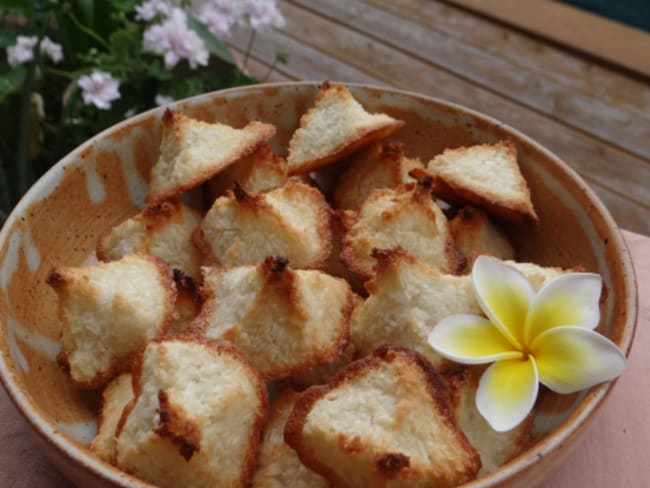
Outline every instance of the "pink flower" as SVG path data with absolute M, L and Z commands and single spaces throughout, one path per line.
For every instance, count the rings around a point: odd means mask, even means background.
M 169 1 L 161 0 L 148 0 L 135 7 L 136 14 L 135 19 L 137 20 L 150 21 L 154 19 L 157 15 L 161 14 L 165 16 L 171 12 L 172 6 Z
M 240 3 L 232 0 L 200 0 L 192 3 L 192 10 L 196 16 L 202 23 L 206 25 L 212 34 L 218 37 L 229 37 L 231 26 L 237 21 L 240 15 L 239 9 Z
M 247 0 L 245 7 L 245 12 L 248 16 L 251 27 L 256 30 L 261 30 L 271 26 L 278 28 L 284 26 L 285 21 L 282 15 L 278 9 L 275 0 Z
M 82 76 L 77 80 L 77 84 L 82 90 L 83 102 L 89 105 L 92 104 L 101 109 L 110 109 L 112 101 L 120 98 L 119 85 L 119 81 L 115 80 L 110 74 L 96 69 L 91 75 Z
M 21 64 L 23 64 L 33 60 L 34 56 L 33 51 L 38 41 L 37 36 L 18 36 L 14 45 L 7 48 L 7 60 L 10 66 L 14 68 Z M 42 39 L 40 46 L 40 52 L 46 55 L 55 63 L 59 63 L 63 58 L 63 53 L 61 45 L 55 43 L 46 36 Z
M 53 42 L 46 35 L 42 40 L 40 46 L 41 53 L 45 54 L 51 59 L 53 63 L 57 64 L 63 60 L 63 51 L 61 45 Z
M 144 32 L 144 44 L 145 48 L 155 53 L 163 55 L 166 67 L 171 69 L 182 59 L 186 59 L 193 70 L 198 65 L 207 65 L 209 53 L 203 42 L 194 31 L 187 26 L 186 15 L 183 10 L 174 7 L 168 17 L 161 22 L 150 27 Z

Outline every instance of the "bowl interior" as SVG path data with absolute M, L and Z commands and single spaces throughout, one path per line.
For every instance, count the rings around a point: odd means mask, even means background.
M 135 117 L 96 136 L 61 161 L 34 186 L 12 213 L 0 234 L 0 369 L 7 391 L 37 431 L 58 449 L 74 453 L 75 460 L 103 478 L 128 483 L 133 483 L 82 450 L 95 433 L 99 394 L 74 390 L 65 372 L 56 365 L 60 332 L 55 293 L 45 283 L 46 274 L 55 265 L 80 265 L 92 258 L 98 237 L 112 226 L 135 213 L 143 206 L 149 171 L 159 153 L 161 108 Z M 425 162 L 445 148 L 509 138 L 516 142 L 522 172 L 527 180 L 542 224 L 537 228 L 507 229 L 514 243 L 519 260 L 557 266 L 580 265 L 603 276 L 609 295 L 602 309 L 601 330 L 628 352 L 633 334 L 636 306 L 632 269 L 625 246 L 609 215 L 584 183 L 563 163 L 532 141 L 507 126 L 456 105 L 405 92 L 352 85 L 353 95 L 370 111 L 382 111 L 407 122 L 392 138 L 404 142 L 407 157 L 419 157 Z M 273 148 L 282 155 L 301 115 L 311 104 L 318 86 L 312 82 L 248 87 L 204 95 L 176 103 L 174 108 L 205 121 L 221 121 L 240 128 L 253 119 L 276 124 L 277 134 L 272 141 Z M 509 465 L 512 472 L 527 467 L 530 456 L 554 449 L 555 444 L 575 434 L 606 394 L 610 385 L 602 385 L 587 392 L 570 396 L 544 395 L 535 429 L 542 442 Z M 479 483 L 488 485 L 502 475 L 494 475 Z

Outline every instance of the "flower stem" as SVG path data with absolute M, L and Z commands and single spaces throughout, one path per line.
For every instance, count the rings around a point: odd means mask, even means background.
M 68 11 L 67 14 L 74 24 L 78 28 L 87 35 L 96 41 L 105 49 L 109 52 L 112 51 L 110 44 L 104 40 L 104 39 L 91 29 L 82 24 L 71 11 Z
M 248 41 L 247 47 L 244 58 L 242 64 L 242 69 L 243 71 L 246 67 L 247 63 L 249 59 L 253 44 L 256 34 L 256 30 L 252 28 L 251 33 L 251 34 Z

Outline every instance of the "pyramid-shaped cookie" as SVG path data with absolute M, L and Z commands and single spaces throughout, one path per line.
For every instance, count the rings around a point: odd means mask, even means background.
M 260 265 L 236 267 L 228 269 L 204 268 L 204 284 L 202 292 L 206 297 L 201 313 L 191 328 L 206 337 L 224 339 L 232 342 L 249 356 L 260 373 L 268 379 L 278 379 L 336 359 L 340 355 L 348 340 L 349 317 L 353 303 L 353 294 L 345 281 L 315 270 L 294 270 L 288 267 L 286 259 L 269 257 Z
M 354 309 L 350 322 L 350 335 L 359 355 L 367 355 L 380 345 L 385 343 L 403 345 L 416 350 L 423 355 L 438 369 L 447 362 L 429 346 L 427 338 L 430 331 L 439 321 L 450 315 L 459 313 L 480 314 L 481 310 L 474 295 L 470 276 L 456 276 L 442 273 L 436 268 L 418 260 L 400 248 L 389 250 L 375 251 L 374 258 L 377 262 L 375 277 L 365 285 L 370 296 Z
M 428 163 L 428 171 L 434 176 L 434 193 L 444 200 L 460 206 L 468 204 L 478 206 L 496 218 L 515 223 L 538 223 L 538 217 L 534 209 L 527 183 L 521 174 L 517 160 L 516 146 L 510 141 L 501 141 L 495 144 L 483 144 L 446 150 Z
M 349 155 L 373 141 L 381 140 L 387 137 L 403 125 L 403 122 L 384 114 L 370 114 L 353 98 L 347 87 L 328 83 L 324 83 L 315 98 L 315 105 L 301 117 L 300 126 L 293 135 L 289 143 L 288 170 L 290 175 L 303 174 Z
M 178 336 L 150 342 L 139 356 L 134 369 L 134 400 L 125 410 L 118 429 L 116 461 L 119 468 L 159 487 L 198 487 L 221 486 L 246 487 L 255 467 L 261 433 L 268 411 L 267 387 L 245 356 L 227 343 Z
M 356 221 L 344 237 L 341 258 L 348 268 L 366 279 L 373 275 L 374 260 L 372 256 L 373 249 L 388 249 L 399 246 L 421 260 L 436 266 L 445 272 L 454 273 L 464 267 L 464 259 L 454 246 L 447 219 L 432 197 L 428 186 L 421 183 L 401 185 L 395 189 L 382 189 L 374 190 L 362 205 Z
M 196 234 L 195 241 L 202 250 L 208 260 L 216 265 L 225 267 L 259 263 L 269 256 L 284 256 L 294 268 L 319 268 L 325 265 L 330 252 L 331 240 L 329 206 L 320 192 L 314 188 L 299 182 L 289 181 L 284 186 L 260 194 L 247 192 L 239 187 L 216 200 L 200 227 L 200 232 Z
M 102 385 L 116 374 L 126 369 L 133 355 L 148 341 L 165 333 L 169 324 L 174 307 L 176 292 L 171 270 L 162 260 L 146 255 L 130 254 L 117 261 L 84 267 L 59 267 L 52 270 L 46 281 L 57 292 L 62 323 L 62 349 L 58 360 L 69 368 L 74 385 L 83 388 L 95 388 Z
M 416 159 L 409 159 L 404 156 L 403 144 L 396 142 L 376 142 L 360 153 L 340 175 L 335 183 L 332 195 L 333 204 L 335 208 L 340 209 L 358 210 L 364 201 L 374 189 L 385 188 L 396 188 L 399 184 L 416 181 L 407 173 L 415 168 L 422 167 L 422 163 Z
M 532 430 L 534 418 L 534 409 L 526 419 L 515 428 L 505 432 L 498 432 L 492 429 L 488 423 L 480 414 L 477 408 L 475 399 L 480 377 L 470 369 L 462 369 L 447 377 L 451 392 L 452 406 L 457 423 L 468 439 L 478 452 L 481 459 L 481 470 L 477 473 L 481 476 L 494 471 L 530 446 L 532 439 Z
M 288 418 L 294 406 L 299 394 L 291 389 L 287 389 L 280 394 L 273 403 L 268 422 L 265 428 L 257 471 L 254 476 L 250 488 L 329 488 L 329 484 L 320 476 L 302 464 L 294 450 L 284 442 L 284 429 Z
M 175 200 L 146 207 L 141 213 L 119 224 L 98 240 L 97 255 L 100 260 L 107 261 L 117 260 L 127 254 L 135 252 L 152 255 L 164 260 L 172 267 L 180 270 L 185 274 L 196 278 L 200 277 L 201 254 L 191 241 L 192 234 L 198 227 L 203 219 L 201 213 L 191 207 L 181 204 L 179 200 Z
M 174 197 L 207 181 L 232 163 L 252 153 L 275 134 L 275 127 L 269 124 L 253 121 L 242 129 L 235 129 L 222 123 L 209 123 L 193 119 L 179 112 L 167 110 L 162 119 L 162 137 L 159 159 L 152 169 L 150 176 L 150 188 L 147 197 L 147 203 L 157 203 Z
M 334 486 L 356 488 L 398 486 L 421 487 L 450 487 L 459 485 L 474 478 L 480 466 L 479 456 L 458 427 L 451 411 L 445 383 L 425 359 L 413 351 L 392 346 L 382 346 L 370 356 L 353 363 L 343 370 L 328 385 L 312 387 L 299 397 L 285 427 L 285 440 L 297 453 L 304 464 L 324 477 Z
M 286 162 L 272 151 L 268 144 L 262 144 L 255 152 L 231 165 L 206 183 L 205 188 L 207 194 L 207 200 L 211 205 L 217 197 L 225 195 L 226 191 L 233 189 L 235 182 L 248 193 L 260 193 L 284 185 L 288 179 L 287 173 Z

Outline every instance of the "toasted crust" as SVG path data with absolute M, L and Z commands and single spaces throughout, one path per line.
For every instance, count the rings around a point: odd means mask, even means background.
M 323 384 L 329 382 L 342 369 L 352 362 L 356 354 L 356 350 L 353 343 L 349 342 L 338 357 L 327 363 L 316 366 L 308 370 L 294 374 L 288 379 L 288 384 L 299 390 L 303 390 L 313 385 Z M 358 303 L 361 299 L 357 299 L 354 303 Z
M 503 260 L 515 260 L 515 254 L 514 250 L 506 235 L 499 230 L 490 220 L 484 212 L 474 207 L 464 207 L 458 212 L 454 218 L 449 221 L 450 228 L 456 247 L 466 258 L 470 258 L 473 254 L 488 254 Z
M 465 266 L 465 259 L 455 248 L 446 217 L 430 195 L 429 180 L 414 184 L 401 185 L 395 189 L 384 189 L 374 190 L 362 205 L 357 219 L 343 239 L 342 261 L 354 272 L 365 278 L 370 278 L 373 274 L 374 261 L 372 257 L 372 249 L 387 249 L 400 246 L 422 261 L 435 265 L 445 272 L 456 273 Z
M 145 255 L 130 254 L 117 261 L 85 267 L 63 267 L 52 269 L 46 281 L 57 292 L 62 323 L 62 349 L 58 359 L 64 365 L 69 367 L 72 381 L 77 388 L 91 389 L 100 387 L 116 375 L 129 369 L 134 355 L 144 343 L 165 333 L 171 320 L 176 296 L 176 292 L 171 269 L 160 259 Z
M 330 209 L 322 194 L 316 189 L 295 181 L 288 181 L 285 185 L 262 194 L 249 193 L 238 187 L 216 200 L 194 237 L 196 243 L 205 254 L 208 262 L 225 267 L 259 263 L 269 256 L 282 256 L 288 259 L 294 268 L 321 268 L 325 265 L 331 249 Z
M 332 199 L 335 209 L 358 210 L 364 201 L 374 189 L 385 188 L 394 188 L 401 184 L 416 181 L 407 173 L 415 168 L 422 167 L 422 163 L 416 159 L 409 159 L 404 156 L 403 144 L 397 142 L 375 142 L 354 158 L 346 170 L 340 174 L 334 186 L 332 194 Z
M 118 467 L 145 480 L 164 487 L 184 486 L 191 487 L 226 486 L 246 487 L 252 475 L 258 454 L 260 435 L 268 413 L 268 400 L 266 386 L 246 357 L 228 343 L 185 335 L 151 341 L 140 353 L 134 367 L 134 399 L 123 413 L 118 429 L 116 459 Z
M 535 415 L 533 410 L 523 422 L 513 429 L 506 432 L 495 432 L 477 410 L 475 399 L 480 377 L 470 369 L 464 368 L 447 377 L 450 388 L 453 410 L 458 424 L 481 457 L 481 469 L 477 475 L 481 476 L 490 473 L 521 453 L 532 444 L 532 431 Z
M 101 408 L 98 419 L 98 430 L 97 434 L 89 446 L 89 450 L 106 462 L 115 463 L 116 431 L 124 409 L 129 402 L 133 399 L 132 378 L 131 374 L 122 374 L 111 381 L 106 387 L 102 393 L 102 397 Z
M 343 370 L 327 385 L 311 387 L 299 397 L 285 427 L 285 441 L 294 448 L 305 465 L 322 475 L 335 487 L 442 486 L 455 486 L 473 478 L 480 467 L 479 457 L 457 426 L 450 409 L 448 392 L 444 383 L 426 360 L 414 351 L 394 346 L 381 346 L 370 356 L 353 363 Z
M 300 394 L 290 389 L 285 389 L 276 399 L 272 405 L 268 423 L 265 428 L 257 471 L 254 476 L 250 488 L 326 488 L 330 486 L 326 480 L 303 465 L 293 449 L 284 442 L 284 429 L 288 418 Z
M 389 250 L 375 251 L 374 256 L 377 262 L 375 277 L 365 284 L 370 296 L 355 308 L 350 319 L 350 338 L 357 350 L 358 355 L 370 354 L 376 347 L 384 343 L 401 345 L 414 349 L 424 356 L 438 369 L 444 366 L 448 363 L 429 346 L 427 338 L 430 331 L 438 322 L 447 316 L 459 313 L 482 314 L 473 292 L 471 278 L 467 276 L 455 276 L 442 273 L 436 268 L 418 260 L 402 249 L 396 248 Z
M 261 145 L 273 137 L 275 133 L 275 126 L 254 121 L 242 129 L 235 129 L 227 125 L 217 123 L 211 124 L 190 118 L 179 112 L 167 110 L 162 119 L 162 138 L 158 162 L 152 168 L 150 178 L 150 188 L 146 200 L 153 204 L 173 198 L 188 190 L 200 185 L 236 161 L 251 154 Z
M 293 135 L 289 143 L 288 169 L 289 175 L 302 174 L 340 159 L 375 141 L 384 139 L 405 124 L 384 114 L 370 114 L 353 98 L 347 87 L 326 82 L 315 96 L 315 105 L 300 118 L 300 126 Z
M 204 293 L 206 300 L 200 315 L 190 329 L 211 338 L 221 338 L 232 342 L 246 353 L 263 376 L 268 379 L 279 379 L 334 360 L 340 355 L 348 340 L 349 318 L 355 297 L 345 281 L 315 270 L 294 270 L 288 267 L 286 259 L 269 257 L 262 264 L 255 266 L 243 266 L 225 270 L 204 268 Z
M 527 184 L 520 172 L 517 160 L 516 147 L 512 141 L 505 140 L 494 144 L 483 144 L 446 150 L 428 163 L 428 170 L 434 178 L 433 192 L 439 197 L 453 204 L 460 206 L 468 204 L 478 206 L 495 218 L 519 224 L 524 223 L 537 224 L 539 220 L 533 206 Z
M 210 207 L 215 199 L 226 194 L 227 190 L 232 189 L 236 183 L 247 192 L 254 193 L 260 193 L 284 185 L 288 179 L 286 161 L 275 154 L 271 149 L 269 145 L 264 143 L 255 152 L 231 165 L 207 182 L 204 187 L 206 195 L 206 200 Z
M 99 239 L 96 252 L 99 259 L 103 261 L 110 261 L 119 259 L 127 254 L 134 253 L 150 254 L 164 260 L 174 268 L 180 269 L 183 273 L 196 279 L 200 277 L 201 256 L 198 249 L 192 243 L 191 236 L 201 223 L 203 217 L 200 212 L 190 207 L 181 204 L 179 200 L 175 200 L 146 207 L 141 213 L 125 221 L 113 228 Z
M 352 272 L 342 261 L 340 255 L 343 249 L 343 239 L 345 235 L 351 228 L 357 218 L 356 212 L 348 210 L 340 210 L 336 211 L 332 211 L 330 215 L 331 243 L 331 251 L 327 262 L 324 269 L 327 273 L 345 279 L 351 286 L 354 291 L 361 294 L 365 293 L 363 286 L 363 279 L 358 275 Z

